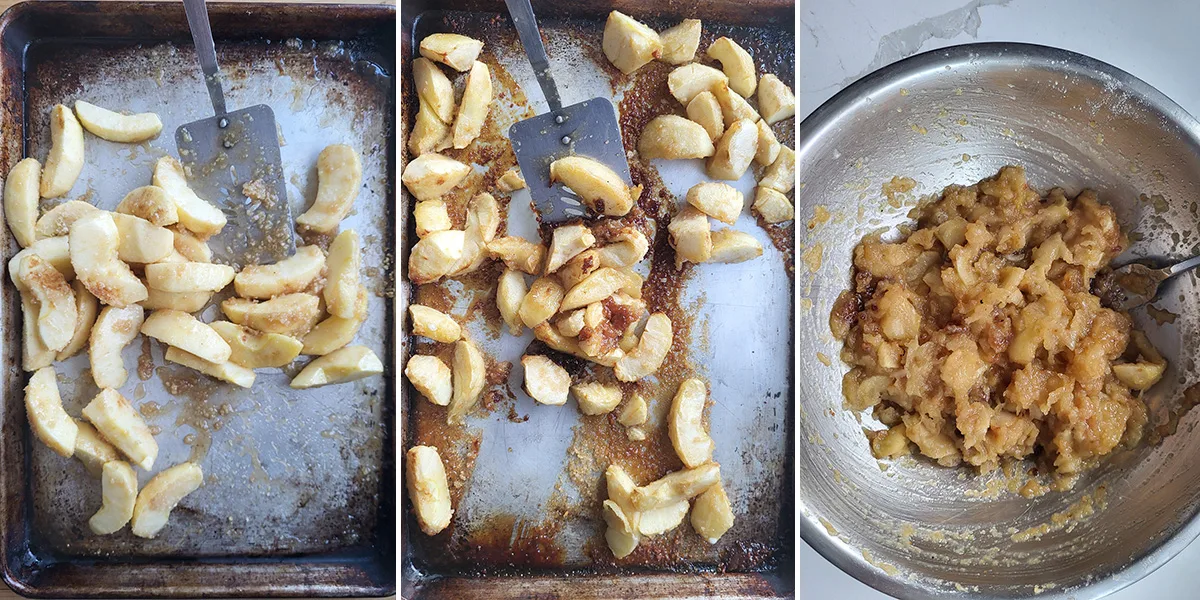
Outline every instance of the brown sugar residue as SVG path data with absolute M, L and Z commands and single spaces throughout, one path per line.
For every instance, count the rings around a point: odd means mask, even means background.
M 297 243 L 299 245 L 312 245 L 317 246 L 327 252 L 332 241 L 337 234 L 337 231 L 325 232 L 320 232 L 297 225 L 296 229 L 296 233 L 300 239 Z
M 894 208 L 898 208 L 902 205 L 902 201 L 897 198 L 897 194 L 906 194 L 916 187 L 917 182 L 909 177 L 894 176 L 893 178 L 881 186 L 881 193 L 886 197 L 889 204 Z
M 1050 491 L 1050 488 L 1036 479 L 1029 479 L 1019 488 L 1018 492 L 1022 497 L 1029 498 L 1035 498 L 1043 495 Z
M 781 254 L 787 276 L 794 279 L 795 261 L 794 251 L 795 243 L 795 235 L 794 222 L 772 224 L 767 222 L 758 215 L 757 220 L 758 224 L 767 234 L 772 244 Z
M 473 414 L 494 414 L 503 409 L 510 421 L 517 422 L 522 422 L 528 418 L 521 419 L 515 411 L 516 397 L 509 388 L 507 382 L 513 367 L 511 362 L 494 361 L 490 356 L 484 355 L 487 366 L 485 379 L 486 387 Z
M 147 381 L 153 376 L 155 367 L 151 350 L 151 342 L 149 336 L 142 336 L 141 352 L 138 357 L 137 366 L 137 376 L 142 381 Z
M 1177 431 L 1179 422 L 1191 409 L 1200 404 L 1200 383 L 1195 383 L 1185 389 L 1181 398 L 1177 400 L 1176 405 L 1171 409 L 1150 429 L 1147 440 L 1151 444 L 1158 444 L 1164 438 L 1173 434 Z
M 529 415 L 520 415 L 516 410 L 515 403 L 510 403 L 508 407 L 508 412 L 507 417 L 510 422 L 515 423 L 523 423 L 529 421 Z
M 413 304 L 429 307 L 450 315 L 455 304 L 454 298 L 444 284 L 444 282 L 436 282 L 419 285 L 417 291 Z
M 497 261 L 489 261 L 474 272 L 455 278 L 462 284 L 464 296 L 468 296 L 472 298 L 461 320 L 465 322 L 475 321 L 480 316 L 485 325 L 488 337 L 492 339 L 498 339 L 503 332 L 507 331 L 503 322 L 496 299 L 497 283 L 505 268 L 504 263 Z
M 676 67 L 655 61 L 644 66 L 629 76 L 631 86 L 625 93 L 619 104 L 619 120 L 622 137 L 627 153 L 636 152 L 638 141 L 645 126 L 655 117 L 666 114 L 684 115 L 684 109 L 670 93 L 666 83 L 669 73 Z
M 277 199 L 272 186 L 261 178 L 257 178 L 244 184 L 242 188 L 242 194 L 248 198 L 267 207 L 273 206 Z
M 814 209 L 814 214 L 813 218 L 809 220 L 807 226 L 809 230 L 813 230 L 820 225 L 825 223 L 830 220 L 831 214 L 825 206 L 821 205 L 817 205 Z
M 1024 530 L 1014 532 L 1010 536 L 1013 542 L 1019 543 L 1037 539 L 1050 532 L 1065 529 L 1070 532 L 1098 511 L 1102 511 L 1107 505 L 1107 488 L 1101 484 L 1094 492 L 1082 495 L 1079 500 L 1070 505 L 1066 510 L 1052 514 L 1050 520 Z
M 152 419 L 163 413 L 163 407 L 156 402 L 150 401 L 141 404 L 138 408 L 139 413 L 145 417 Z
M 166 366 L 160 366 L 154 370 L 163 384 L 165 390 L 171 395 L 185 398 L 197 403 L 204 403 L 219 389 L 220 385 L 216 380 L 189 369 Z
M 481 566 L 477 573 L 481 575 L 488 573 L 486 565 L 504 565 L 523 568 L 551 568 L 561 566 L 566 558 L 566 551 L 555 541 L 564 521 L 558 515 L 550 514 L 540 522 L 531 522 L 506 514 L 497 514 L 475 523 L 471 530 L 451 548 L 451 552 L 459 561 Z
M 806 265 L 810 273 L 815 274 L 819 270 L 822 263 L 823 246 L 820 242 L 805 250 L 801 257 L 801 261 Z
M 1178 315 L 1167 310 L 1159 308 L 1153 305 L 1147 305 L 1146 309 L 1148 314 L 1154 319 L 1159 326 L 1162 326 L 1168 324 L 1174 324 L 1178 316 Z
M 459 424 L 451 425 L 446 423 L 447 409 L 428 402 L 421 398 L 414 398 L 408 407 L 408 429 L 409 437 L 405 447 L 423 445 L 437 448 L 447 474 L 452 507 L 458 510 L 469 489 L 472 475 L 482 441 L 482 432 Z M 455 537 L 461 536 L 458 514 L 447 529 L 437 536 L 415 536 L 413 542 L 432 566 L 452 567 L 458 564 L 451 553 L 451 545 Z M 442 344 L 443 348 L 449 349 L 453 346 Z
M 506 384 L 511 372 L 513 365 L 511 362 L 507 362 L 489 361 L 485 380 L 488 385 L 495 386 L 502 386 Z

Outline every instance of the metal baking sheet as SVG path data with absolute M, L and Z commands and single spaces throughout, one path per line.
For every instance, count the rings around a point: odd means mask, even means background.
M 19 296 L 11 286 L 3 286 L 5 438 L 0 461 L 20 467 L 4 474 L 5 580 L 20 593 L 45 596 L 202 595 L 384 595 L 394 590 L 394 460 L 392 449 L 393 374 L 315 390 L 293 391 L 287 383 L 303 364 L 261 371 L 250 391 L 224 384 L 163 360 L 164 346 L 142 337 L 123 353 L 130 376 L 121 390 L 153 428 L 160 450 L 154 472 L 189 459 L 205 469 L 205 485 L 182 501 L 165 529 L 153 540 L 136 539 L 127 529 L 111 536 L 92 536 L 85 523 L 100 504 L 99 482 L 89 477 L 78 461 L 64 459 L 30 439 L 21 396 L 26 376 L 20 370 Z M 328 144 L 345 143 L 361 151 L 364 180 L 353 211 L 342 226 L 355 229 L 363 239 L 363 276 L 369 292 L 368 318 L 354 342 L 372 348 L 386 364 L 393 364 L 393 116 L 394 8 L 209 4 L 229 107 L 270 104 L 277 117 L 289 204 L 298 216 L 316 196 L 316 156 Z M 43 201 L 43 210 L 64 200 L 83 200 L 109 210 L 132 188 L 149 184 L 155 159 L 176 152 L 172 131 L 183 124 L 212 114 L 180 4 L 38 3 L 20 5 L 3 19 L 5 101 L 4 172 L 23 156 L 44 158 L 49 148 L 48 112 L 53 105 L 82 99 L 119 110 L 156 112 L 164 122 L 163 134 L 144 144 L 116 144 L 87 135 L 84 172 L 66 197 Z M 65 409 L 74 416 L 97 393 L 85 353 L 55 365 Z M 5 261 L 18 249 L 4 227 Z M 202 320 L 221 318 L 216 301 L 201 313 Z M 329 237 L 306 240 L 327 247 Z M 142 485 L 153 475 L 138 471 Z
M 406 598 L 482 597 L 503 598 L 593 590 L 604 594 L 675 597 L 693 595 L 773 597 L 792 593 L 793 311 L 793 227 L 761 226 L 747 209 L 734 227 L 755 236 L 764 246 L 764 256 L 742 264 L 691 266 L 676 272 L 664 226 L 691 186 L 706 179 L 701 161 L 654 161 L 647 166 L 631 160 L 633 179 L 649 189 L 626 221 L 652 235 L 651 255 L 639 268 L 647 278 L 645 297 L 651 310 L 669 314 L 677 336 L 667 361 L 656 376 L 622 388 L 641 391 L 651 406 L 646 442 L 630 442 L 614 414 L 582 417 L 572 400 L 562 407 L 539 406 L 522 391 L 521 355 L 541 349 L 528 330 L 519 339 L 507 334 L 495 308 L 495 281 L 501 271 L 495 264 L 463 278 L 435 284 L 399 286 L 401 308 L 413 303 L 434 306 L 456 317 L 489 358 L 489 379 L 480 405 L 461 426 L 446 426 L 444 408 L 433 406 L 405 382 L 401 402 L 404 448 L 419 444 L 436 445 L 447 465 L 455 514 L 451 527 L 433 538 L 419 532 L 406 499 L 403 550 Z M 791 84 L 794 70 L 792 4 L 763 3 L 753 11 L 735 11 L 725 3 L 672 6 L 677 14 L 647 13 L 645 7 L 534 3 L 554 74 L 565 104 L 601 95 L 617 105 L 627 152 L 634 148 L 643 126 L 657 114 L 683 112 L 665 88 L 670 66 L 653 62 L 627 78 L 609 64 L 600 48 L 605 14 L 615 7 L 661 30 L 688 16 L 705 20 L 700 52 L 722 34 L 737 40 L 753 54 L 761 73 L 771 72 Z M 694 375 L 709 382 L 711 403 L 707 417 L 736 519 L 734 527 L 715 546 L 701 540 L 686 523 L 668 534 L 645 539 L 631 557 L 615 562 L 602 537 L 603 470 L 613 461 L 623 465 L 642 484 L 682 467 L 667 436 L 664 418 L 679 382 Z M 443 153 L 473 165 L 475 173 L 449 195 L 450 214 L 461 223 L 466 201 L 481 190 L 494 194 L 508 213 L 500 231 L 536 240 L 538 235 L 527 189 L 504 195 L 494 181 L 516 162 L 504 133 L 515 120 L 548 110 L 503 5 L 469 6 L 475 12 L 459 12 L 442 2 L 436 11 L 405 7 L 401 65 L 409 65 L 421 37 L 441 30 L 486 40 L 481 59 L 491 67 L 496 95 L 481 137 L 470 148 Z M 453 348 L 410 335 L 402 341 L 401 361 L 413 354 L 437 354 L 449 363 Z M 566 360 L 575 379 L 612 379 L 610 370 Z M 400 92 L 406 127 L 417 105 L 406 68 Z M 794 145 L 794 121 L 774 126 L 783 144 Z M 734 184 L 752 202 L 755 173 Z M 411 225 L 402 221 L 404 253 L 417 240 Z M 411 212 L 411 198 L 402 191 L 402 220 Z

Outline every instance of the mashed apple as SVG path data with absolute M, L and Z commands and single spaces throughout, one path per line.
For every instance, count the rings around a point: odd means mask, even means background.
M 1121 445 L 1138 444 L 1148 415 L 1140 393 L 1160 379 L 1166 363 L 1124 313 L 1105 308 L 1091 290 L 1092 278 L 1128 245 L 1112 210 L 1087 189 L 1071 199 L 1058 187 L 1043 197 L 1029 187 L 1022 167 L 1007 166 L 995 176 L 968 187 L 953 185 L 909 214 L 917 222 L 901 241 L 886 242 L 878 234 L 865 237 L 854 250 L 852 288 L 839 295 L 830 317 L 831 331 L 844 344 L 841 358 L 852 367 L 842 382 L 847 409 L 868 410 L 890 429 L 868 433 L 873 453 L 880 458 L 904 455 L 913 447 L 945 467 L 966 462 L 986 472 L 1006 458 L 1042 457 L 1058 475 L 1071 475 Z

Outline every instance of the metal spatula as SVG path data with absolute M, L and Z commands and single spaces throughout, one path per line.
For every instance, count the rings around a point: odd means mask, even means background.
M 294 227 L 287 198 L 275 117 L 269 105 L 259 105 L 230 112 L 226 108 L 214 44 L 204 0 L 183 0 L 189 24 L 214 111 L 216 116 L 181 125 L 176 132 L 176 141 L 181 161 L 187 170 L 189 186 L 202 198 L 216 205 L 226 215 L 226 227 L 208 243 L 219 262 L 239 267 L 243 265 L 273 263 L 292 255 L 295 250 Z
M 587 210 L 579 201 L 578 197 L 566 191 L 561 183 L 550 185 L 548 165 L 556 159 L 571 155 L 583 156 L 597 160 L 612 169 L 630 186 L 631 178 L 615 110 L 611 101 L 605 98 L 594 98 L 563 108 L 529 0 L 506 0 L 506 5 L 551 111 L 516 123 L 509 129 L 509 137 L 523 176 L 532 195 L 534 206 L 544 223 L 557 223 L 584 216 Z

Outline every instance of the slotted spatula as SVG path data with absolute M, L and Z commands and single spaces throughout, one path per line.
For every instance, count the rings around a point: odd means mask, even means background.
M 621 176 L 627 185 L 631 185 L 631 178 L 614 106 L 610 100 L 597 97 L 563 108 L 529 0 L 506 0 L 507 7 L 549 107 L 550 111 L 513 124 L 509 131 L 509 137 L 522 173 L 542 223 L 553 224 L 584 216 L 587 210 L 576 196 L 566 191 L 560 182 L 551 186 L 549 179 L 549 165 L 556 159 L 571 155 L 585 156 L 603 163 Z
M 216 205 L 227 217 L 226 227 L 208 243 L 216 261 L 236 267 L 277 262 L 295 253 L 294 226 L 287 198 L 275 117 L 271 108 L 264 104 L 229 112 L 226 107 L 214 43 L 204 0 L 183 0 L 190 29 L 213 107 L 215 116 L 182 125 L 176 130 L 176 141 L 181 161 L 187 170 L 189 186 L 202 198 Z

